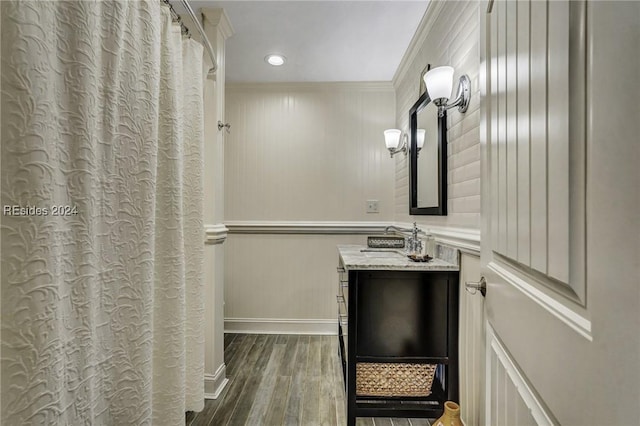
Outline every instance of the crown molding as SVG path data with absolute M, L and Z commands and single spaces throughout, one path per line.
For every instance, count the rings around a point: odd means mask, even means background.
M 201 8 L 200 12 L 203 17 L 203 21 L 205 25 L 210 25 L 218 29 L 220 33 L 225 40 L 234 34 L 234 30 L 228 17 L 225 12 L 223 8 Z

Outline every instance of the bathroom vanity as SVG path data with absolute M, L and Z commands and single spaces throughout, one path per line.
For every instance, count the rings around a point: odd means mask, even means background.
M 338 324 L 339 348 L 345 382 L 348 426 L 354 426 L 356 417 L 440 417 L 446 400 L 459 402 L 458 379 L 458 332 L 459 266 L 457 250 L 437 245 L 435 259 L 425 263 L 411 261 L 402 251 L 371 249 L 363 246 L 339 245 Z

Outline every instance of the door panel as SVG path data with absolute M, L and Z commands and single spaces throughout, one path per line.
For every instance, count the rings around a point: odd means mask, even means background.
M 495 225 L 493 251 L 500 257 L 499 261 L 515 265 L 524 272 L 537 277 L 537 281 L 545 287 L 561 292 L 573 302 L 584 305 L 584 281 L 570 276 L 569 264 L 576 264 L 578 268 L 585 268 L 584 253 L 579 250 L 569 251 L 569 229 L 572 222 L 584 223 L 584 198 L 569 199 L 569 179 L 573 172 L 572 189 L 584 193 L 584 158 L 569 162 L 569 147 L 576 146 L 576 151 L 583 151 L 586 141 L 583 134 L 569 136 L 569 123 L 574 120 L 584 123 L 584 116 L 569 115 L 569 101 L 574 96 L 584 100 L 585 82 L 569 91 L 570 56 L 569 51 L 570 35 L 576 49 L 584 49 L 586 45 L 575 42 L 585 34 L 571 35 L 569 29 L 570 11 L 586 20 L 586 9 L 584 3 L 528 1 L 501 1 L 495 3 L 487 23 L 492 36 L 487 54 L 490 62 L 492 84 L 488 94 L 492 101 L 488 106 L 492 127 L 490 144 L 492 156 L 492 175 L 490 183 L 492 194 L 496 194 L 492 218 Z M 571 64 L 573 68 L 585 67 L 584 54 L 571 59 L 582 60 L 581 64 Z M 576 227 L 577 233 L 584 233 L 584 228 Z M 572 210 L 579 214 L 569 217 Z
M 633 424 L 640 416 L 638 400 L 640 385 L 640 289 L 637 285 L 640 229 L 637 134 L 640 130 L 635 76 L 640 75 L 639 55 L 629 55 L 640 43 L 639 2 L 521 1 L 488 2 L 482 25 L 481 60 L 482 236 L 481 267 L 487 282 L 486 424 L 577 424 Z M 612 416 L 609 405 L 623 407 Z M 627 236 L 619 231 L 621 225 L 628 228 Z M 601 189 L 606 181 L 610 193 Z
M 502 425 L 507 426 L 552 425 L 554 421 L 547 413 L 540 400 L 534 393 L 507 353 L 503 345 L 498 339 L 493 330 L 489 327 L 487 331 L 487 370 L 492 372 L 487 390 L 487 396 L 490 406 L 487 424 L 494 426 Z

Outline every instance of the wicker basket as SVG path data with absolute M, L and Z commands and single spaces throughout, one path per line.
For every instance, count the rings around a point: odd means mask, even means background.
M 425 397 L 430 395 L 437 364 L 392 363 L 356 363 L 356 394 L 360 396 L 398 396 Z

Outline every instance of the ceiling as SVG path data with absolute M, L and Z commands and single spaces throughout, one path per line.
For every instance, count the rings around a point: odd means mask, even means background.
M 237 1 L 190 1 L 194 10 L 204 7 L 220 7 L 224 9 L 234 29 L 234 34 L 226 41 L 226 81 L 231 82 L 303 82 L 334 81 L 388 81 L 392 79 L 426 9 L 428 1 Z M 272 53 L 283 54 L 287 60 L 282 67 L 273 67 L 264 61 L 265 56 Z

